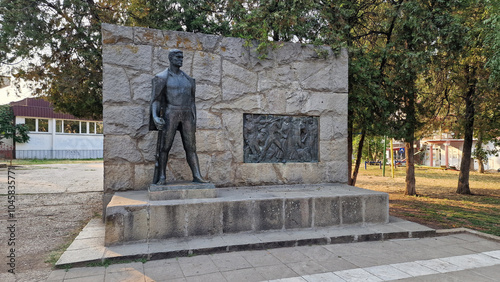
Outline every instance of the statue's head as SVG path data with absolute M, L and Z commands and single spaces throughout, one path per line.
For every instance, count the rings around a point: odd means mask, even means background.
M 181 67 L 183 62 L 183 53 L 181 50 L 175 49 L 171 49 L 173 50 L 170 50 L 168 57 L 171 65 L 174 65 L 178 67 Z

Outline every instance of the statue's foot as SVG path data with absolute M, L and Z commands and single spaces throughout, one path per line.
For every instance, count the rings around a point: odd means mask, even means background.
M 209 181 L 202 179 L 204 178 L 198 177 L 194 177 L 193 180 L 193 182 L 198 183 L 209 183 Z
M 160 185 L 164 185 L 166 184 L 166 180 L 165 177 L 160 177 L 158 182 L 155 184 Z

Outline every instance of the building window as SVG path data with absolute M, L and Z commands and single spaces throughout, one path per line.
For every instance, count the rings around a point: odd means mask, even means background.
M 31 131 L 36 132 L 36 119 L 29 118 L 25 118 L 25 124 L 28 128 L 30 132 Z
M 64 125 L 64 133 L 79 133 L 79 121 L 75 121 L 65 120 Z
M 103 123 L 101 122 L 97 122 L 96 125 L 96 133 L 99 134 L 103 134 Z
M 49 129 L 48 120 L 49 119 L 38 119 L 38 130 L 36 131 L 41 132 L 49 132 L 48 127 Z
M 81 122 L 81 128 L 80 133 L 87 133 L 87 122 Z
M 56 132 L 58 133 L 62 133 L 63 131 L 63 120 L 56 120 Z
M 90 134 L 94 134 L 95 132 L 95 122 L 89 122 L 89 132 Z

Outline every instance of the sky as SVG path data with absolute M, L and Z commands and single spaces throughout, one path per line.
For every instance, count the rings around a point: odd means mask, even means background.
M 18 101 L 28 97 L 32 97 L 30 91 L 26 89 L 22 89 L 20 94 L 12 85 L 0 89 L 0 105 L 8 104 L 9 103 L 14 101 Z

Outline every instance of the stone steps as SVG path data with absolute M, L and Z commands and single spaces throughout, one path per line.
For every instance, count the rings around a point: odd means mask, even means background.
M 146 242 L 137 242 L 106 247 L 104 245 L 105 224 L 101 220 L 95 219 L 91 220 L 59 259 L 55 266 L 62 268 L 70 265 L 75 266 L 84 266 L 92 262 L 117 261 L 140 259 L 154 260 L 177 257 L 235 251 L 250 250 L 257 250 L 297 246 L 335 244 L 410 238 L 419 238 L 436 236 L 436 230 L 427 227 L 419 224 L 391 217 L 389 223 L 379 224 L 361 224 L 297 230 L 280 230 L 250 233 L 224 234 L 212 236 L 198 236 L 166 239 L 160 240 L 150 240 Z
M 171 200 L 165 201 L 155 201 L 149 200 L 147 191 L 138 191 L 116 192 L 106 209 L 106 227 L 105 242 L 106 246 L 131 242 L 143 242 L 154 240 L 195 236 L 210 236 L 226 234 L 253 233 L 268 231 L 289 231 L 359 224 L 387 223 L 389 219 L 388 194 L 340 184 L 313 184 L 309 185 L 289 185 L 221 188 L 217 188 L 217 198 Z

